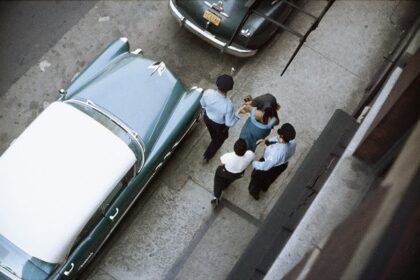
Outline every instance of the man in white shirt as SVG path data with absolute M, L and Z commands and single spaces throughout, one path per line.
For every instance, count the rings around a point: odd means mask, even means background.
M 287 123 L 282 125 L 278 131 L 278 136 L 268 140 L 262 139 L 258 140 L 257 144 L 265 143 L 267 147 L 264 152 L 264 157 L 259 160 L 261 161 L 253 161 L 252 165 L 254 168 L 251 176 L 251 180 L 249 186 L 249 192 L 254 199 L 258 200 L 260 190 L 267 191 L 269 187 L 283 171 L 287 168 L 289 159 L 294 155 L 296 148 L 296 144 L 295 140 L 296 132 L 294 128 L 291 124 Z
M 223 154 L 220 159 L 222 164 L 217 168 L 214 179 L 214 197 L 210 202 L 216 206 L 219 204 L 221 195 L 223 190 L 227 188 L 231 183 L 237 179 L 242 177 L 246 168 L 255 158 L 255 154 L 251 150 L 247 150 L 246 142 L 242 139 L 238 139 L 234 145 L 234 152 L 228 153 Z

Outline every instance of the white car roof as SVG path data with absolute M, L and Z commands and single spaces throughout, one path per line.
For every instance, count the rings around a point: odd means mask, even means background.
M 24 132 L 13 143 L 0 158 L 0 233 L 28 254 L 50 263 L 59 263 L 64 260 L 79 233 L 89 219 L 121 179 L 135 163 L 136 159 L 134 154 L 123 141 L 94 119 L 68 104 L 60 102 L 54 102 L 36 118 Z

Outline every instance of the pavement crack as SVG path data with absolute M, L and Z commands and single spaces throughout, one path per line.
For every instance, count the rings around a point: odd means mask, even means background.
M 221 211 L 222 207 L 217 207 L 213 212 L 209 218 L 197 231 L 194 235 L 193 239 L 180 255 L 172 267 L 165 276 L 164 280 L 170 280 L 175 279 L 187 261 L 209 229 L 214 222 Z

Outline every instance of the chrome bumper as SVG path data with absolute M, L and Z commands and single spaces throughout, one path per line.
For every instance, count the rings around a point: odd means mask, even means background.
M 226 47 L 227 43 L 217 39 L 214 35 L 207 31 L 199 27 L 184 17 L 179 11 L 173 2 L 175 0 L 169 0 L 171 12 L 176 19 L 180 24 L 191 32 L 195 34 L 212 45 L 216 47 L 229 54 L 240 57 L 248 57 L 252 56 L 256 54 L 257 50 L 239 48 L 231 45 Z

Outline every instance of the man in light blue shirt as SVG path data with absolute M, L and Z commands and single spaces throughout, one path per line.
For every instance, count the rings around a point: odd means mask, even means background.
M 269 187 L 288 166 L 288 162 L 295 152 L 296 148 L 296 144 L 295 140 L 296 132 L 294 128 L 291 124 L 287 123 L 282 125 L 278 131 L 278 136 L 268 140 L 262 139 L 258 140 L 258 144 L 265 143 L 267 146 L 264 152 L 264 157 L 258 161 L 253 161 L 252 165 L 254 168 L 251 176 L 251 180 L 249 186 L 249 192 L 257 201 L 259 198 L 259 194 L 260 190 L 267 191 Z
M 228 91 L 232 90 L 234 82 L 232 77 L 228 75 L 222 75 L 217 78 L 216 83 L 218 90 L 210 89 L 205 90 L 200 101 L 201 105 L 205 112 L 204 115 L 204 121 L 209 131 L 211 137 L 211 141 L 203 155 L 204 160 L 207 162 L 212 158 L 228 136 L 228 129 L 236 124 L 236 122 L 240 119 L 239 112 L 235 112 L 231 99 L 227 95 Z

